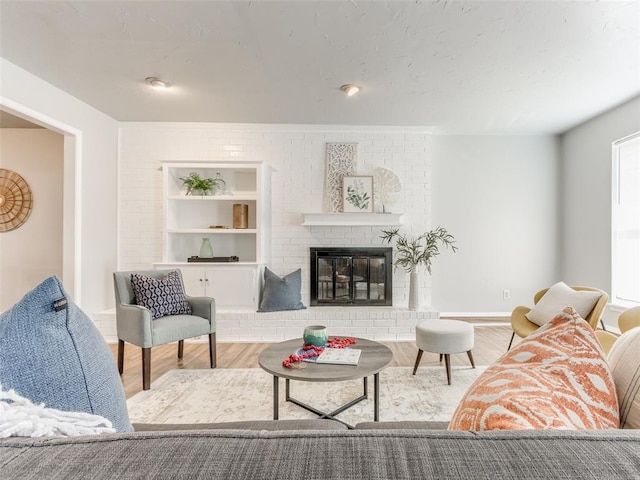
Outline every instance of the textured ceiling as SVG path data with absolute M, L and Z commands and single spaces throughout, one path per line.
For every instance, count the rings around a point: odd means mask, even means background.
M 119 120 L 411 126 L 428 126 L 445 132 L 508 133 L 559 133 L 640 94 L 640 1 L 478 1 L 474 2 L 340 1 L 101 1 L 0 1 L 0 56 Z M 159 76 L 175 86 L 160 95 L 143 82 L 147 76 Z M 348 99 L 338 88 L 346 82 L 362 85 L 362 93 Z

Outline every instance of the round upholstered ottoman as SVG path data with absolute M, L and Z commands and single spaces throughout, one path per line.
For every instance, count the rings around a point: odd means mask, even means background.
M 473 368 L 475 367 L 471 351 L 474 346 L 474 329 L 472 325 L 466 322 L 455 320 L 429 320 L 416 325 L 416 343 L 418 350 L 416 361 L 414 366 L 413 373 L 415 375 L 424 351 L 440 354 L 440 362 L 444 355 L 448 384 L 450 385 L 451 381 L 450 354 L 466 352 Z

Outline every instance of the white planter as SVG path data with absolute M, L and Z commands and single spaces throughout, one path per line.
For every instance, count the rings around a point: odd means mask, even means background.
M 421 291 L 421 273 L 417 271 L 410 272 L 409 300 L 408 298 L 408 309 L 415 311 L 423 309 L 423 305 Z

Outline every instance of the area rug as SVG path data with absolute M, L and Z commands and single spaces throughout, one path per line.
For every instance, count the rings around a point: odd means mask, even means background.
M 250 420 L 269 420 L 273 418 L 273 377 L 261 369 L 185 369 L 171 370 L 152 383 L 151 389 L 137 394 L 127 401 L 130 418 L 133 423 L 205 423 Z M 452 367 L 452 386 L 447 386 L 445 367 L 421 367 L 415 376 L 411 375 L 412 367 L 392 367 L 380 372 L 380 421 L 448 421 L 466 390 L 486 367 Z M 291 382 L 291 396 L 325 412 L 332 410 L 363 394 L 363 380 L 329 383 Z M 339 414 L 337 418 L 350 424 L 373 420 L 373 378 L 369 377 L 369 398 Z M 279 419 L 317 418 L 313 414 L 285 400 L 285 381 L 280 379 Z

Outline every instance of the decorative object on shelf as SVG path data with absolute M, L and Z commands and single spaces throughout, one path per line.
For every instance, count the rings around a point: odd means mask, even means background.
M 326 171 L 325 194 L 325 207 L 328 212 L 335 213 L 342 212 L 343 198 L 343 177 L 346 175 L 354 175 L 356 172 L 356 151 L 357 143 L 326 143 Z
M 32 193 L 29 186 L 22 176 L 11 170 L 0 168 L 0 232 L 6 232 L 16 229 L 26 222 L 31 212 L 33 205 Z
M 248 204 L 233 204 L 233 229 L 248 229 Z
M 392 171 L 382 167 L 376 167 L 373 174 L 374 182 L 374 186 L 373 190 L 374 194 L 374 204 L 376 209 L 380 209 L 382 213 L 387 213 L 389 207 L 397 203 L 401 190 L 401 184 L 399 178 Z
M 373 213 L 373 176 L 343 176 L 343 212 L 348 213 L 358 212 L 363 213 Z
M 213 194 L 216 195 L 227 195 L 228 193 L 226 189 L 226 182 L 221 176 L 220 172 L 216 172 L 216 176 L 213 180 L 212 185 Z
M 180 177 L 180 179 L 187 188 L 185 195 L 191 195 L 196 194 L 200 191 L 200 195 L 207 195 L 213 189 L 214 185 L 214 179 L 210 178 L 203 178 L 196 172 L 192 172 L 186 177 Z
M 394 263 L 395 268 L 400 267 L 410 274 L 409 305 L 409 310 L 419 310 L 423 308 L 419 287 L 421 283 L 421 273 L 417 268 L 422 265 L 430 275 L 432 259 L 440 254 L 440 247 L 450 248 L 453 252 L 457 251 L 454 237 L 444 228 L 439 226 L 419 236 L 409 238 L 404 234 L 400 234 L 398 229 L 382 230 L 383 235 L 379 238 L 388 243 L 396 241 L 396 259 Z
M 227 229 L 230 227 L 223 225 L 211 225 L 210 224 L 209 229 Z
M 328 339 L 328 335 L 326 326 L 315 325 L 305 327 L 303 335 L 303 340 L 305 345 L 313 345 L 319 347 L 324 347 L 327 343 Z
M 213 249 L 209 238 L 202 238 L 202 242 L 199 253 L 199 257 L 202 258 L 207 258 L 209 259 L 213 257 Z
M 204 262 L 213 263 L 224 263 L 239 262 L 239 256 L 220 257 L 216 257 L 202 258 L 198 256 L 192 256 L 187 259 L 188 263 L 206 263 Z

